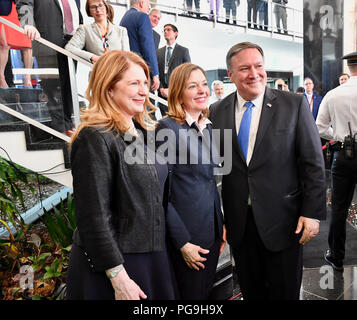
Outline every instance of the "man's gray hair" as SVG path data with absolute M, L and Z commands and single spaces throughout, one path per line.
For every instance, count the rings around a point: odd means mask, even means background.
M 218 80 L 214 80 L 211 85 L 211 90 L 214 91 L 215 86 L 219 84 L 219 86 L 220 84 L 223 88 L 224 84 L 222 81 Z
M 154 14 L 152 13 L 156 12 L 160 13 L 161 16 L 161 11 L 160 10 L 156 8 L 152 8 L 149 13 L 149 15 Z
M 249 42 L 242 42 L 233 46 L 228 52 L 226 56 L 226 60 L 227 70 L 232 71 L 231 68 L 232 67 L 231 62 L 232 57 L 241 51 L 245 49 L 251 48 L 256 49 L 260 52 L 264 60 L 264 54 L 263 50 L 259 45 Z
M 131 7 L 135 5 L 140 3 L 141 0 L 130 0 L 130 5 Z

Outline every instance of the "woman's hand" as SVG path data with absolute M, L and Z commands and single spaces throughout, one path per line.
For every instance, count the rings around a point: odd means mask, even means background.
M 147 297 L 143 291 L 140 288 L 128 275 L 125 269 L 124 269 L 120 271 L 116 277 L 110 279 L 111 282 L 115 292 L 115 300 L 135 300 L 146 299 Z
M 35 27 L 31 25 L 25 25 L 24 28 L 25 33 L 31 41 L 36 40 L 34 39 L 38 40 L 40 38 L 40 34 L 36 27 Z
M 91 62 L 94 64 L 98 61 L 99 57 L 100 56 L 94 55 L 91 57 Z
M 200 252 L 202 254 L 208 254 L 209 250 L 204 249 L 199 246 L 193 244 L 188 242 L 184 246 L 180 248 L 183 258 L 188 266 L 189 268 L 194 269 L 198 271 L 200 268 L 202 269 L 206 268 L 202 262 L 206 261 L 207 259 L 203 257 L 200 256 Z
M 221 242 L 220 247 L 219 254 L 221 254 L 225 246 L 226 242 L 226 229 L 224 224 L 223 226 L 223 230 Z

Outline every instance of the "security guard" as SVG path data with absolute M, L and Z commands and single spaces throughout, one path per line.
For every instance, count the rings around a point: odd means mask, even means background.
M 353 197 L 355 185 L 357 182 L 357 145 L 356 141 L 357 135 L 357 52 L 356 52 L 341 57 L 346 60 L 351 73 L 351 77 L 348 82 L 328 92 L 322 100 L 316 122 L 320 136 L 326 139 L 335 141 L 333 148 L 334 152 L 333 161 L 331 169 L 332 177 L 332 216 L 330 224 L 328 239 L 329 249 L 325 254 L 325 259 L 336 271 L 343 271 L 343 262 L 345 254 L 346 226 L 346 221 L 350 205 Z

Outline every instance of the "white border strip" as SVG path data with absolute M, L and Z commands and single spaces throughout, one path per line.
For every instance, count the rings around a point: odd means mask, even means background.
M 58 75 L 59 73 L 58 69 L 56 68 L 33 68 L 35 69 L 29 68 L 13 68 L 12 71 L 13 74 L 20 75 L 26 74 L 39 75 Z

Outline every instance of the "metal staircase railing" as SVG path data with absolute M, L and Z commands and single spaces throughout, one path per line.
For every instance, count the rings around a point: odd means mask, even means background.
M 72 95 L 73 103 L 73 109 L 74 121 L 76 128 L 80 122 L 80 111 L 79 106 L 77 86 L 76 85 L 75 72 L 73 60 L 74 60 L 90 68 L 93 68 L 93 64 L 79 57 L 59 46 L 41 37 L 34 40 L 54 50 L 63 54 L 68 57 L 68 62 Z M 67 136 L 51 128 L 16 111 L 0 103 L 0 110 L 1 110 L 44 131 L 61 139 L 67 142 L 71 140 Z M 25 33 L 24 29 L 9 21 L 1 17 L 0 18 L 0 22 L 17 31 L 23 33 Z M 156 103 L 159 102 L 167 106 L 167 101 L 157 96 L 157 94 L 149 93 L 150 98 Z M 27 72 L 29 69 L 22 69 L 23 72 Z M 31 73 L 35 73 L 35 69 L 31 69 Z

